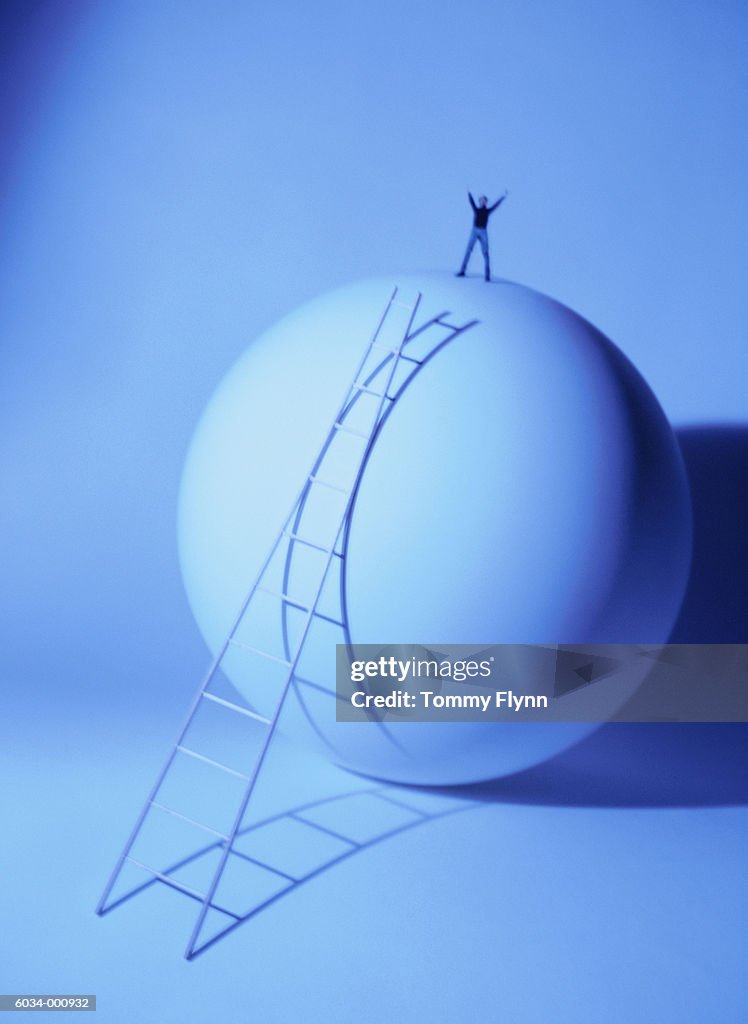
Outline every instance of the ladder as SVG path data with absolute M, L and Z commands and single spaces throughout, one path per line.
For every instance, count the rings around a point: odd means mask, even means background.
M 229 917 L 232 927 L 243 918 L 217 899 L 219 886 L 234 848 L 291 687 L 308 721 L 319 732 L 298 688 L 305 685 L 335 696 L 328 686 L 303 678 L 297 671 L 311 628 L 318 621 L 336 629 L 341 642 L 351 646 L 345 608 L 345 556 L 350 513 L 371 449 L 395 402 L 417 371 L 443 346 L 478 321 L 459 326 L 447 322 L 445 312 L 413 328 L 422 294 L 405 301 L 396 286 L 391 294 L 319 452 L 250 589 L 189 706 L 187 716 L 152 787 L 109 878 L 95 911 L 101 916 L 144 888 L 142 883 L 113 899 L 113 891 L 125 869 L 134 867 L 148 878 L 147 884 L 161 882 L 200 904 L 184 956 L 190 960 L 215 940 L 200 941 L 209 911 Z M 164 796 L 171 776 L 185 759 L 215 777 L 228 778 L 239 787 L 232 806 L 234 816 L 228 828 L 211 824 L 168 804 Z M 157 832 L 166 819 L 211 835 L 214 858 L 207 881 L 199 888 L 180 879 L 180 870 L 197 856 L 179 856 L 169 868 L 154 867 L 137 849 L 146 829 Z M 207 706 L 250 726 L 255 752 L 248 758 L 250 766 L 201 750 L 190 738 L 199 717 Z M 237 656 L 250 657 L 255 665 L 252 691 L 258 695 L 257 703 L 239 702 L 237 692 L 220 687 L 228 663 Z M 325 609 L 323 599 L 332 579 L 337 602 L 336 610 Z M 298 566 L 306 558 L 305 593 L 302 597 L 293 588 L 300 578 Z M 425 335 L 433 327 L 440 328 L 434 344 Z

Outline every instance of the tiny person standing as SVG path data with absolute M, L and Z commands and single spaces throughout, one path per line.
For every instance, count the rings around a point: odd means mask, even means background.
M 487 228 L 488 220 L 491 214 L 495 211 L 508 195 L 508 190 L 491 206 L 487 205 L 488 201 L 486 196 L 480 196 L 477 206 L 472 195 L 468 190 L 468 196 L 474 215 L 473 226 L 461 267 L 456 276 L 464 276 L 469 259 L 476 242 L 480 243 L 485 265 L 485 280 L 490 282 L 490 263 Z

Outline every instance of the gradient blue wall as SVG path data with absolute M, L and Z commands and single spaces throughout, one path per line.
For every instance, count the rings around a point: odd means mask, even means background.
M 92 626 L 138 670 L 152 664 L 152 647 L 161 636 L 190 633 L 175 562 L 174 507 L 180 464 L 195 421 L 218 379 L 253 336 L 298 302 L 349 279 L 394 268 L 450 267 L 459 259 L 469 221 L 464 189 L 512 192 L 492 227 L 497 273 L 532 285 L 575 307 L 609 334 L 639 366 L 675 423 L 743 420 L 746 408 L 748 298 L 741 283 L 748 245 L 744 124 L 746 69 L 741 46 L 748 18 L 741 3 L 597 3 L 360 4 L 124 3 L 68 4 L 69 25 L 56 4 L 5 5 L 25 27 L 23 52 L 6 79 L 5 109 L 16 127 L 4 142 L 6 175 L 0 250 L 0 324 L 3 358 L 0 434 L 6 486 L 4 611 L 11 633 L 5 662 L 26 673 L 48 663 L 35 637 L 39 612 L 57 664 L 74 659 Z
M 16 738 L 26 728 L 40 750 L 63 722 L 87 721 L 114 738 L 118 713 L 132 709 L 133 728 L 169 731 L 206 657 L 183 597 L 176 558 L 175 507 L 181 463 L 199 413 L 226 369 L 254 336 L 297 303 L 352 278 L 396 269 L 453 267 L 461 255 L 469 223 L 465 189 L 512 194 L 492 224 L 495 272 L 550 293 L 591 319 L 636 362 L 676 424 L 746 424 L 748 300 L 743 278 L 748 246 L 745 132 L 748 8 L 730 0 L 429 2 L 328 3 L 152 2 L 6 2 L 2 6 L 3 140 L 0 144 L 0 430 L 3 568 L 0 590 L 8 728 Z

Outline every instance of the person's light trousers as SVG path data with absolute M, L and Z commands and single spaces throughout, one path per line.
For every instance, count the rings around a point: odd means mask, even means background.
M 490 279 L 490 263 L 487 228 L 474 227 L 471 232 L 460 271 L 461 273 L 465 272 L 471 254 L 476 242 L 479 242 L 484 260 L 485 266 L 485 273 L 486 279 Z

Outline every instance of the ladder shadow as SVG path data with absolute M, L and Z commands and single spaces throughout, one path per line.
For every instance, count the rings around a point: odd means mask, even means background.
M 258 914 L 339 864 L 381 843 L 418 827 L 481 805 L 482 801 L 426 789 L 381 784 L 307 802 L 265 817 L 239 830 L 229 855 L 281 880 L 282 884 L 274 891 L 257 899 L 250 907 L 237 912 L 214 900 L 209 904 L 211 911 L 228 921 L 200 944 L 185 952 L 186 959 L 191 960 L 204 953 Z M 253 855 L 238 847 L 272 828 L 289 827 L 308 831 L 303 846 L 309 846 L 309 838 L 320 837 L 327 849 L 315 864 L 297 874 L 290 872 L 283 858 L 284 849 L 270 837 L 274 857 Z M 155 886 L 165 885 L 201 904 L 202 897 L 171 876 L 208 856 L 220 854 L 226 844 L 220 839 L 202 846 L 111 902 L 101 913 L 106 914 Z
M 745 527 L 748 516 L 748 424 L 723 424 L 716 423 L 680 427 L 676 432 L 683 456 L 690 484 L 693 512 L 693 559 L 687 590 L 671 639 L 672 643 L 745 643 L 748 639 L 748 532 Z

